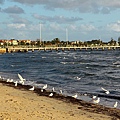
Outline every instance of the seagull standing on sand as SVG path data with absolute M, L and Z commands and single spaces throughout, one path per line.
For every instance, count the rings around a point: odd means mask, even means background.
M 114 105 L 114 108 L 116 108 L 118 103 L 117 100 Z
M 10 81 L 9 77 L 6 82 L 9 82 Z
M 53 95 L 53 93 L 50 93 L 49 96 L 52 97 Z
M 98 103 L 100 102 L 100 98 L 98 97 L 97 99 L 93 99 L 93 103 L 97 104 Z
M 43 91 L 43 90 L 47 88 L 47 83 L 46 86 L 45 84 L 41 90 L 42 93 Z
M 77 94 L 73 95 L 72 97 L 76 99 L 77 98 Z
M 15 83 L 15 86 L 17 86 L 18 81 L 13 82 Z
M 110 92 L 102 87 L 100 88 L 104 91 L 105 91 L 106 94 L 110 94 Z
M 34 85 L 33 87 L 28 90 L 34 91 Z
M 55 88 L 53 86 L 52 91 L 55 92 Z
M 47 88 L 47 84 L 43 86 L 43 89 L 46 89 Z
M 62 90 L 60 90 L 61 95 L 62 94 Z
M 18 76 L 20 80 L 19 82 L 23 85 L 24 85 L 24 81 L 27 79 L 24 79 L 19 73 Z
M 92 99 L 96 99 L 98 97 L 94 95 L 93 94 Z

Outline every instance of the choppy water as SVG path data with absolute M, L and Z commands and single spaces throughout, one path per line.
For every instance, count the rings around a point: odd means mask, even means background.
M 17 53 L 1 54 L 0 57 L 0 74 L 2 77 L 16 79 L 14 80 L 19 80 L 17 74 L 20 73 L 26 80 L 27 78 L 27 84 L 31 84 L 31 85 L 35 84 L 36 86 L 40 87 L 44 84 L 48 84 L 48 89 L 55 87 L 56 92 L 60 89 L 64 90 L 63 91 L 63 94 L 68 95 L 73 95 L 78 92 L 79 97 L 77 98 L 82 99 L 88 101 L 92 99 L 90 98 L 81 96 L 81 94 L 90 93 L 88 94 L 95 95 L 99 95 L 101 98 L 100 104 L 102 104 L 106 106 L 112 107 L 116 100 L 117 102 L 118 100 L 118 107 L 120 110 L 120 52 L 119 50 L 101 51 L 74 51 L 70 50 L 70 51 L 38 51 L 23 53 Z M 102 90 L 101 87 L 102 87 L 110 91 L 110 95 L 106 95 Z

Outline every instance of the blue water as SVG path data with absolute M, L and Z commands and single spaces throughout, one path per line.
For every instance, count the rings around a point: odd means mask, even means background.
M 101 97 L 100 105 L 101 104 L 107 106 L 112 107 L 116 100 L 117 102 L 118 100 L 118 107 L 116 108 L 120 108 L 120 51 L 118 50 L 111 50 L 99 51 L 95 50 L 91 51 L 90 50 L 86 51 L 85 50 L 79 51 L 81 50 L 73 51 L 75 50 L 72 50 L 68 51 L 38 51 L 23 53 L 11 53 L 1 54 L 0 57 L 0 76 L 4 77 L 5 79 L 10 78 L 15 80 L 19 80 L 18 76 L 17 75 L 19 72 L 26 80 L 27 78 L 27 83 L 25 84 L 37 85 L 35 86 L 40 87 L 45 84 L 48 84 L 48 89 L 52 89 L 54 86 L 57 93 L 61 88 L 63 90 L 63 94 L 66 95 L 73 95 L 78 92 L 79 97 L 77 98 L 82 99 L 88 101 L 92 98 L 81 96 L 86 93 L 93 95 L 105 95 Z M 102 90 L 101 87 L 102 87 L 110 91 L 110 95 L 106 95 Z M 114 96 L 116 97 L 117 95 L 117 100 Z

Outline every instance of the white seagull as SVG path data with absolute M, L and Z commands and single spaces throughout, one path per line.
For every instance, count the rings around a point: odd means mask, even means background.
M 106 94 L 110 94 L 110 92 L 102 87 L 100 88 L 104 91 L 105 91 Z
M 44 85 L 42 89 L 46 89 L 47 88 L 47 84 L 45 85 Z
M 94 95 L 93 94 L 92 99 L 96 99 L 98 97 Z
M 33 87 L 28 90 L 34 91 L 34 85 Z
M 49 96 L 52 97 L 53 95 L 53 93 L 50 93 Z
M 10 81 L 9 77 L 6 82 L 9 82 Z
M 19 82 L 23 85 L 24 85 L 24 81 L 27 79 L 24 79 L 19 73 L 18 76 L 20 80 Z
M 43 91 L 44 90 L 47 88 L 47 84 L 45 84 L 41 90 L 42 93 Z
M 77 98 L 77 94 L 73 95 L 72 97 L 76 99 Z
M 114 108 L 116 108 L 118 103 L 117 100 L 114 105 Z
M 62 90 L 60 90 L 61 95 L 62 94 Z
M 55 88 L 53 86 L 52 91 L 55 92 Z
M 100 98 L 98 97 L 97 99 L 93 99 L 93 103 L 97 104 L 98 103 L 100 102 Z
M 18 81 L 13 82 L 15 83 L 15 86 L 17 86 Z

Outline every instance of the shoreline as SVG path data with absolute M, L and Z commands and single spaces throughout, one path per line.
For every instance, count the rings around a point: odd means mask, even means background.
M 24 92 L 20 94 L 23 94 L 23 98 L 26 98 L 26 101 L 29 102 L 26 97 L 27 97 L 26 94 L 30 94 L 30 96 L 29 96 L 32 101 L 32 103 L 36 104 L 36 100 L 38 104 L 39 103 L 39 99 L 42 103 L 41 99 L 45 98 L 44 99 L 43 101 L 47 101 L 48 102 L 43 104 L 45 104 L 45 106 L 42 106 L 42 109 L 38 108 L 34 108 L 34 107 L 31 103 L 31 105 L 28 104 L 29 108 L 32 109 L 32 106 L 34 109 L 38 109 L 38 113 L 40 109 L 41 112 L 45 111 L 44 112 L 42 115 L 44 114 L 44 119 L 46 115 L 46 111 L 43 109 L 47 109 L 47 108 L 46 104 L 50 101 L 51 107 L 49 108 L 53 110 L 50 111 L 52 115 L 49 117 L 53 117 L 50 119 L 51 118 L 46 118 L 46 120 L 53 120 L 51 119 L 56 118 L 59 120 L 60 118 L 65 120 L 66 120 L 65 116 L 67 117 L 69 117 L 69 120 L 75 119 L 80 116 L 81 117 L 86 118 L 85 120 L 93 120 L 95 117 L 96 119 L 99 118 L 98 120 L 119 120 L 120 118 L 120 110 L 115 108 L 109 108 L 102 105 L 99 105 L 91 103 L 86 102 L 81 100 L 75 99 L 72 97 L 68 96 L 64 96 L 60 94 L 54 93 L 55 94 L 51 97 L 49 97 L 50 91 L 47 91 L 41 92 L 41 89 L 36 87 L 34 91 L 29 91 L 29 87 L 30 88 L 32 87 L 29 85 L 24 85 L 18 84 L 18 86 L 15 86 L 14 83 L 9 83 L 5 81 L 0 81 L 0 85 L 2 90 L 4 91 L 4 87 L 8 93 L 7 94 L 7 95 L 12 93 L 13 92 L 9 90 L 11 89 L 17 93 L 14 94 L 19 94 L 21 93 L 19 92 Z M 0 111 L 0 119 L 2 115 L 5 119 L 5 115 L 4 116 L 2 111 Z M 19 108 L 17 107 L 22 107 L 18 104 L 18 101 L 16 101 L 17 109 L 19 109 Z M 12 96 L 14 98 L 11 98 L 11 102 L 14 101 L 15 95 L 14 97 Z M 11 118 L 10 114 L 7 116 L 9 117 L 13 120 L 15 119 L 13 118 Z M 55 108 L 60 104 L 59 109 Z M 71 106 L 68 108 L 72 110 L 68 110 L 68 112 L 67 111 L 68 106 Z M 58 110 L 60 109 L 60 111 L 59 112 L 55 111 L 56 109 Z M 67 114 L 67 116 L 66 115 L 67 112 L 68 113 L 70 112 L 72 114 Z M 10 100 L 10 95 L 7 99 L 9 98 L 9 100 L 6 101 L 9 101 Z M 66 104 L 67 106 L 65 109 L 64 107 Z M 60 117 L 59 119 L 56 115 L 56 114 Z M 6 93 L 3 93 L 3 97 L 4 96 Z M 27 115 L 30 112 L 26 112 Z M 28 118 L 30 117 L 28 116 L 24 115 Z M 78 120 L 84 120 L 82 119 L 78 118 L 80 119 Z M 57 105 L 52 105 L 52 104 L 56 104 Z M 17 96 L 18 98 L 19 100 L 19 96 Z M 8 108 L 8 112 L 9 114 L 9 110 Z M 65 113 L 64 115 L 63 111 L 65 112 Z M 17 113 L 15 116 L 17 117 Z M 91 116 L 90 118 L 87 116 Z M 4 102 L 3 107 L 5 104 Z M 97 116 L 98 117 L 96 118 L 95 116 Z M 23 99 L 21 98 L 20 98 L 21 100 Z M 62 112 L 61 109 L 62 109 L 63 109 Z M 18 112 L 19 114 L 20 110 Z M 48 109 L 47 113 L 49 111 Z M 5 114 L 7 114 L 8 113 L 4 113 Z M 36 116 L 34 115 L 33 115 L 34 117 Z M 32 97 L 34 96 L 35 98 Z M 3 98 L 3 100 L 2 103 L 4 100 Z M 44 120 L 43 117 L 42 119 Z M 66 112 L 65 111 L 64 110 L 66 110 Z M 24 112 L 24 109 L 23 110 Z M 100 117 L 101 116 L 103 117 Z

